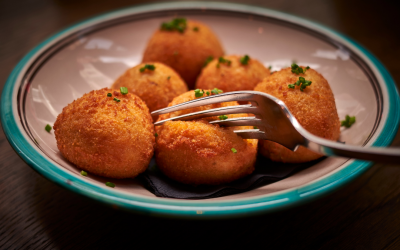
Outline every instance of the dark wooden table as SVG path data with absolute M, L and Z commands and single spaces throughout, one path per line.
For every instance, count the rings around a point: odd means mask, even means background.
M 316 201 L 280 212 L 248 218 L 213 221 L 194 221 L 148 217 L 116 210 L 70 192 L 52 183 L 35 172 L 14 152 L 1 130 L 0 135 L 0 248 L 4 249 L 115 248 L 153 247 L 170 245 L 181 248 L 234 248 L 259 245 L 266 248 L 321 249 L 400 249 L 400 166 L 376 164 L 358 179 L 332 194 Z M 276 1 L 247 0 L 242 2 L 283 11 L 313 20 L 331 27 L 355 39 L 377 56 L 389 70 L 396 82 L 400 83 L 400 7 L 391 1 L 347 0 L 320 1 L 316 0 Z M 74 23 L 97 14 L 146 1 L 112 0 L 83 1 L 73 0 L 0 0 L 0 82 L 2 90 L 7 77 L 20 59 L 31 49 L 48 36 Z M 393 146 L 400 146 L 399 133 L 393 142 Z

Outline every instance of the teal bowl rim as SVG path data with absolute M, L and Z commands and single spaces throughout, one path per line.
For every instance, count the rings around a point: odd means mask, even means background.
M 205 8 L 258 14 L 277 18 L 303 25 L 345 42 L 358 50 L 363 56 L 369 60 L 381 76 L 387 89 L 389 105 L 387 118 L 381 132 L 372 144 L 374 146 L 388 146 L 395 137 L 400 121 L 400 98 L 394 81 L 384 66 L 371 53 L 351 39 L 331 29 L 308 20 L 280 12 L 253 6 L 231 3 L 177 2 L 175 3 L 160 3 L 135 6 L 107 13 L 88 19 L 63 30 L 50 37 L 31 50 L 15 67 L 7 80 L 2 92 L 0 105 L 2 126 L 9 143 L 22 159 L 35 170 L 46 178 L 65 188 L 93 199 L 120 208 L 132 211 L 153 215 L 196 218 L 215 218 L 251 215 L 278 210 L 304 203 L 329 193 L 358 177 L 370 167 L 373 163 L 356 160 L 350 160 L 347 165 L 328 175 L 300 187 L 266 195 L 243 199 L 223 201 L 206 200 L 196 201 L 169 199 L 154 197 L 147 197 L 118 192 L 110 188 L 97 186 L 86 182 L 58 166 L 51 160 L 45 157 L 28 141 L 28 137 L 23 135 L 17 125 L 18 117 L 14 116 L 13 110 L 17 100 L 13 100 L 15 87 L 18 78 L 31 59 L 42 49 L 51 42 L 64 36 L 69 32 L 97 22 L 119 16 L 166 9 L 175 10 L 187 8 Z

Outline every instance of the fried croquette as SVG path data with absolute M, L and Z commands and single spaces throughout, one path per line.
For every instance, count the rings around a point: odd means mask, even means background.
M 123 75 L 118 78 L 112 86 L 113 89 L 118 89 L 121 87 L 127 87 L 129 92 L 135 94 L 144 101 L 151 112 L 163 108 L 167 107 L 170 102 L 177 96 L 188 91 L 187 85 L 177 73 L 171 68 L 161 63 L 151 62 L 146 65 L 153 65 L 155 69 L 147 69 L 145 62 L 127 70 Z
M 244 90 L 251 90 L 265 78 L 270 76 L 270 70 L 258 61 L 249 57 L 244 56 L 242 57 L 235 55 L 231 55 L 229 56 L 224 56 L 221 60 L 217 58 L 210 62 L 201 72 L 196 83 L 196 88 L 202 89 L 217 88 L 226 92 Z M 225 62 L 219 62 L 225 60 Z
M 91 91 L 66 106 L 58 116 L 53 128 L 54 127 L 57 146 L 61 153 L 66 159 L 80 168 L 91 173 L 101 176 L 120 179 L 125 178 L 133 178 L 145 171 L 153 155 L 155 143 L 154 128 L 150 114 L 146 105 L 140 98 L 133 94 L 129 93 L 124 95 L 115 90 L 104 88 L 105 89 Z
M 199 22 L 183 19 L 185 24 L 181 33 L 179 30 L 168 30 L 158 29 L 150 39 L 144 53 L 142 62 L 153 62 L 155 61 L 163 63 L 171 67 L 178 72 L 187 84 L 190 89 L 194 87 L 197 78 L 207 58 L 210 57 L 216 58 L 223 55 L 223 49 L 217 37 L 209 27 Z
M 206 118 L 192 121 L 170 121 L 156 128 L 158 136 L 156 138 L 156 158 L 157 164 L 162 172 L 170 178 L 182 183 L 194 185 L 206 184 L 207 185 L 215 185 L 230 182 L 250 174 L 254 171 L 254 166 L 256 159 L 258 140 L 252 139 L 243 139 L 234 133 L 233 130 L 244 129 L 250 129 L 253 127 L 234 127 L 226 128 L 210 124 Z M 159 119 L 164 119 L 191 112 L 226 106 L 238 105 L 237 102 L 225 102 L 227 103 L 216 104 L 179 111 L 169 114 L 161 115 Z M 174 99 L 170 106 L 186 101 L 195 99 L 194 91 L 190 91 Z M 246 115 L 235 114 L 237 115 L 228 115 L 229 118 L 244 116 Z
M 339 138 L 340 132 L 340 123 L 332 91 L 326 79 L 320 74 L 313 69 L 309 69 L 304 73 L 296 74 L 292 72 L 290 67 L 276 72 L 255 87 L 254 91 L 260 91 L 271 95 L 281 99 L 299 122 L 306 130 L 315 135 L 326 139 L 335 141 Z M 289 163 L 301 163 L 311 161 L 319 158 L 322 156 L 301 146 L 294 152 L 274 142 L 265 140 L 260 140 L 259 150 L 262 155 L 269 158 L 274 161 Z M 313 82 L 301 91 L 301 86 L 294 86 L 294 89 L 288 87 L 289 84 L 293 84 L 300 79 L 298 77 L 302 77 L 307 81 Z

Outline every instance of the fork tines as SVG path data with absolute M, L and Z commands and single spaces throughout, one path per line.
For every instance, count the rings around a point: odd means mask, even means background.
M 158 115 L 177 111 L 207 105 L 218 103 L 234 101 L 253 101 L 254 93 L 243 91 L 238 92 L 229 92 L 205 97 L 182 103 L 169 107 L 152 112 L 151 114 L 154 118 Z M 258 115 L 258 108 L 252 104 L 245 104 L 243 105 L 231 106 L 212 109 L 200 111 L 182 115 L 159 121 L 154 123 L 155 126 L 161 125 L 167 121 L 186 120 L 191 120 L 215 116 L 232 114 L 249 113 L 256 115 Z M 253 117 L 240 117 L 238 118 L 232 118 L 224 120 L 220 120 L 210 121 L 210 124 L 217 124 L 223 126 L 262 126 L 261 118 Z M 265 133 L 257 129 L 249 129 L 247 130 L 235 130 L 234 132 L 244 138 L 265 139 Z
M 182 103 L 169 107 L 154 111 L 150 114 L 154 117 L 158 116 L 159 115 L 168 113 L 181 110 L 197 107 L 212 104 L 225 102 L 236 101 L 250 101 L 252 100 L 253 92 L 248 91 L 239 91 L 241 92 L 236 91 L 238 92 L 234 92 L 222 93 L 217 95 L 213 95 L 197 99 Z

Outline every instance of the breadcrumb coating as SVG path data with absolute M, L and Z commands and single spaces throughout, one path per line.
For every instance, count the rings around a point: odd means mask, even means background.
M 223 49 L 221 44 L 217 37 L 209 27 L 199 22 L 195 21 L 187 20 L 187 25 L 186 30 L 182 33 L 175 31 L 167 31 L 158 29 L 150 39 L 144 53 L 142 62 L 160 62 L 165 64 L 177 71 L 187 84 L 190 89 L 194 87 L 197 78 L 206 60 L 210 56 L 216 58 L 223 55 Z M 197 31 L 193 29 L 197 27 Z
M 133 178 L 145 171 L 153 155 L 155 143 L 154 128 L 149 111 L 145 103 L 138 97 L 131 93 L 124 95 L 118 91 L 105 88 L 104 89 L 91 91 L 66 106 L 58 116 L 54 125 L 55 135 L 57 142 L 57 146 L 63 156 L 79 168 L 94 174 L 106 177 L 122 179 L 123 178 Z M 112 93 L 112 97 L 107 96 L 108 93 Z M 121 100 L 118 103 L 114 98 Z
M 182 183 L 196 185 L 204 184 L 213 185 L 227 183 L 245 176 L 253 172 L 256 159 L 258 140 L 250 139 L 243 139 L 235 134 L 232 130 L 243 129 L 250 129 L 253 127 L 234 127 L 226 128 L 210 124 L 207 122 L 217 117 L 190 121 L 171 121 L 167 122 L 161 126 L 156 127 L 157 134 L 156 141 L 156 158 L 157 164 L 162 172 L 170 178 Z M 159 119 L 164 119 L 187 113 L 218 107 L 227 106 L 238 105 L 237 102 L 229 102 L 225 103 L 209 105 L 177 112 L 170 114 L 161 115 Z M 190 91 L 174 99 L 170 106 L 186 101 L 195 99 L 194 91 Z M 230 118 L 244 116 L 244 114 L 236 114 L 227 116 Z M 236 149 L 236 153 L 232 152 L 232 148 Z
M 145 102 L 151 112 L 163 108 L 167 107 L 170 102 L 176 97 L 183 93 L 187 92 L 188 88 L 186 84 L 178 74 L 171 68 L 161 63 L 153 62 L 149 62 L 147 63 L 142 63 L 128 70 L 116 80 L 112 86 L 113 89 L 118 89 L 121 87 L 127 87 L 130 93 L 135 94 Z M 142 72 L 139 71 L 147 64 L 155 65 L 155 70 L 149 70 L 147 69 Z
M 291 72 L 291 68 L 287 68 L 274 73 L 268 78 L 256 86 L 255 91 L 260 91 L 274 96 L 283 101 L 290 111 L 304 128 L 311 133 L 323 138 L 336 141 L 340 135 L 340 122 L 336 108 L 334 96 L 330 87 L 326 79 L 316 71 L 312 69 L 308 69 L 305 74 L 301 74 L 297 75 Z M 293 163 L 299 163 L 311 161 L 317 159 L 322 156 L 301 146 L 296 152 L 294 152 L 274 142 L 264 140 L 260 140 L 260 146 L 259 144 L 260 153 L 274 161 Z M 292 89 L 288 88 L 288 84 L 292 84 L 299 80 L 300 76 L 313 82 L 301 92 L 299 85 Z
M 265 78 L 270 77 L 270 70 L 267 68 L 256 59 L 250 58 L 247 65 L 244 65 L 240 62 L 241 56 L 233 55 L 225 56 L 223 58 L 230 61 L 230 66 L 225 63 L 220 63 L 217 58 L 210 62 L 202 71 L 196 82 L 196 88 L 203 89 L 210 89 L 217 88 L 226 92 L 244 90 L 251 90 Z

